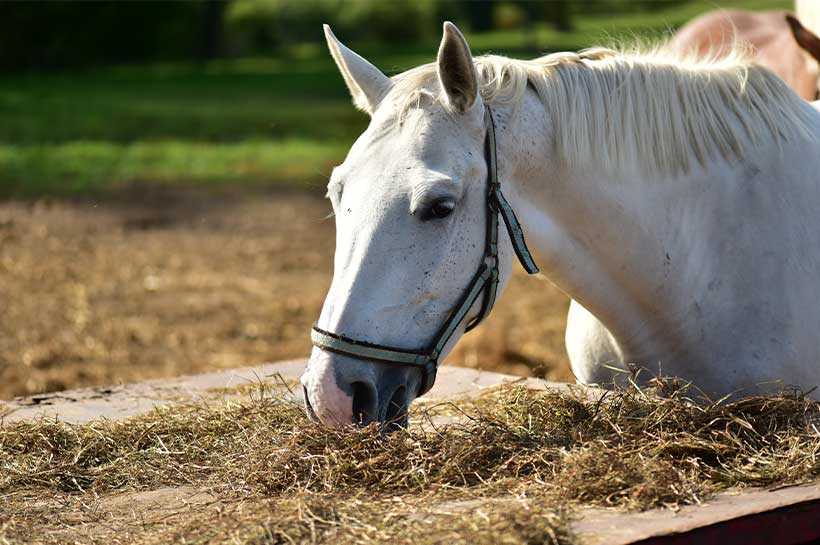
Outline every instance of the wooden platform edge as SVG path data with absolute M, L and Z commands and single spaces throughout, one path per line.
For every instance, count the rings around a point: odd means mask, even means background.
M 744 516 L 677 534 L 658 536 L 632 543 L 632 545 L 687 545 L 695 543 L 702 545 L 805 545 L 820 543 L 820 499 L 816 499 L 768 511 Z
M 584 509 L 572 526 L 572 531 L 583 545 L 678 545 L 688 544 L 709 545 L 801 545 L 820 540 L 820 482 L 769 489 L 759 488 L 729 490 L 698 505 L 685 506 L 676 511 L 668 509 L 655 509 L 638 513 L 630 513 L 601 509 Z

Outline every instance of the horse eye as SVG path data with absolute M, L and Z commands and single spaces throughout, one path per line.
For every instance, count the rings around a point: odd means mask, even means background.
M 441 199 L 434 202 L 426 211 L 422 218 L 423 220 L 440 219 L 446 218 L 448 216 L 452 213 L 455 207 L 455 201 L 448 199 Z

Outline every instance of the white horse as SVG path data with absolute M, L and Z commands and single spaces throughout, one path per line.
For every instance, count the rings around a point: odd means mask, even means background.
M 566 339 L 573 372 L 581 384 L 620 382 L 633 367 L 690 381 L 708 395 L 751 394 L 792 384 L 808 390 L 820 383 L 820 114 L 767 70 L 733 59 L 699 65 L 656 54 L 629 54 L 600 49 L 551 55 L 528 62 L 493 56 L 474 58 L 457 27 L 446 22 L 437 61 L 390 78 L 338 41 L 326 26 L 327 43 L 358 108 L 370 114 L 372 122 L 331 176 L 327 194 L 335 211 L 337 235 L 334 277 L 314 334 L 314 349 L 302 379 L 309 412 L 328 425 L 400 419 L 411 401 L 429 386 L 429 371 L 456 343 L 470 321 L 486 313 L 487 298 L 465 294 L 478 269 L 488 262 L 488 229 L 498 218 L 488 193 L 490 130 L 495 125 L 499 180 L 546 277 L 572 298 Z M 527 252 L 505 215 L 498 237 L 500 291 L 509 277 L 516 253 Z M 486 293 L 493 284 L 476 284 Z

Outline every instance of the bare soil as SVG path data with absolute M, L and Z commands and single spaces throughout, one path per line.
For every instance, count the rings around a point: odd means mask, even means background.
M 267 189 L 238 191 L 139 187 L 105 197 L 74 200 L 0 203 L 0 399 L 83 386 L 118 383 L 201 372 L 307 355 L 310 351 L 309 326 L 319 313 L 332 273 L 334 228 L 329 206 L 318 191 Z M 559 380 L 573 380 L 564 352 L 563 337 L 568 299 L 546 281 L 530 278 L 517 269 L 511 284 L 488 321 L 463 339 L 446 363 Z

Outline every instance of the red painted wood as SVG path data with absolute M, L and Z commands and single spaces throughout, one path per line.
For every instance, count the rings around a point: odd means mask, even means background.
M 814 500 L 754 515 L 750 515 L 672 535 L 654 537 L 636 542 L 632 545 L 808 545 L 820 543 L 820 500 Z

